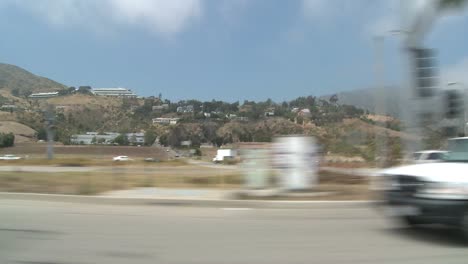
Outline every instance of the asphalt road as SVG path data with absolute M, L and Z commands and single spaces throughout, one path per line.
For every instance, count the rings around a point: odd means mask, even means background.
M 233 263 L 373 263 L 445 263 L 468 263 L 468 248 L 454 230 L 441 228 L 411 230 L 403 228 L 384 218 L 372 208 L 325 209 L 259 209 L 237 208 L 208 208 L 157 206 L 118 206 L 7 200 L 0 200 L 0 263 L 45 264 L 122 263 L 200 263 L 206 264 Z

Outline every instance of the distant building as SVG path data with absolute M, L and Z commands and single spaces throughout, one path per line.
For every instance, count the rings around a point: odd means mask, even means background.
M 153 124 L 159 124 L 170 125 L 174 125 L 178 123 L 179 119 L 180 118 L 153 118 L 152 120 Z
M 96 132 L 88 132 L 85 134 L 76 134 L 72 135 L 70 140 L 72 144 L 79 144 L 90 145 L 94 143 L 105 144 L 111 144 L 119 134 L 117 133 L 107 133 L 99 134 Z
M 137 97 L 137 95 L 131 91 L 132 90 L 126 88 L 122 88 L 118 87 L 119 88 L 95 88 L 91 91 L 94 95 L 103 96 L 122 97 Z
M 181 146 L 185 146 L 190 147 L 192 145 L 192 141 L 188 140 L 186 141 L 181 141 Z
M 269 117 L 269 116 L 273 116 L 275 115 L 275 111 L 274 108 L 269 108 L 265 111 L 264 116 Z
M 157 105 L 152 107 L 152 110 L 155 111 L 161 111 L 169 109 L 169 104 L 164 104 L 160 105 Z
M 200 146 L 200 148 L 214 148 L 214 144 L 210 143 L 201 143 Z
M 49 98 L 58 96 L 58 92 L 43 92 L 39 93 L 34 93 L 30 95 L 29 94 L 29 98 Z
M 311 113 L 309 109 L 303 109 L 299 111 L 298 114 L 299 116 L 306 117 L 310 117 L 311 115 Z
M 192 105 L 188 105 L 186 106 L 181 106 L 177 107 L 177 112 L 180 113 L 190 113 L 194 112 L 194 106 Z
M 19 108 L 15 105 L 11 104 L 4 104 L 6 105 L 2 105 L 0 108 L 1 110 L 6 111 L 11 111 L 16 110 Z
M 145 140 L 144 135 L 145 137 L 145 133 L 127 133 L 126 135 L 130 143 L 135 144 L 144 144 Z
M 71 144 L 82 144 L 86 145 L 95 144 L 112 144 L 116 137 L 120 135 L 120 133 L 112 132 L 99 133 L 97 132 L 87 132 L 84 134 L 76 134 L 71 136 Z M 127 138 L 130 143 L 135 144 L 144 144 L 144 133 L 126 133 Z

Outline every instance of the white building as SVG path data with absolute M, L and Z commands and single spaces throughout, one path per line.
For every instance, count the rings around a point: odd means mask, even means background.
M 104 96 L 125 97 L 137 97 L 137 95 L 131 91 L 132 90 L 126 88 L 122 88 L 118 87 L 119 88 L 96 88 L 92 89 L 92 93 L 95 95 Z
M 179 120 L 179 118 L 153 118 L 152 120 L 153 124 L 157 124 L 172 125 L 176 125 Z
M 181 106 L 177 107 L 177 112 L 180 113 L 192 113 L 194 110 L 194 106 L 192 105 L 188 105 L 186 106 Z
M 29 98 L 49 98 L 58 96 L 58 92 L 43 92 L 39 93 L 34 93 L 30 95 L 29 94 Z
M 86 132 L 86 134 L 77 134 L 71 136 L 71 143 L 74 144 L 90 145 L 91 144 L 112 144 L 116 137 L 121 134 L 114 132 L 107 132 L 100 134 L 97 132 Z M 144 137 L 145 133 L 126 133 L 128 141 L 132 144 L 144 144 L 145 140 Z
M 152 106 L 152 110 L 155 111 L 161 111 L 169 109 L 169 104 L 164 104 L 160 105 Z

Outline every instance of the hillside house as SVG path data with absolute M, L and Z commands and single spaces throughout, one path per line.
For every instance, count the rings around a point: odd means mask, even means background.
M 38 93 L 33 93 L 27 97 L 35 99 L 45 98 L 49 98 L 58 96 L 58 92 L 42 92 Z
M 162 118 L 153 118 L 152 120 L 153 124 L 171 125 L 176 125 L 180 119 L 181 118 L 164 118 L 160 117 Z
M 175 110 L 179 113 L 193 113 L 194 111 L 194 106 L 192 105 L 189 105 L 185 106 L 181 106 L 177 107 L 177 110 Z
M 10 104 L 5 104 L 1 106 L 0 109 L 0 110 L 5 111 L 13 111 L 18 110 L 18 107 L 16 105 Z
M 306 117 L 310 117 L 311 115 L 311 113 L 309 109 L 302 109 L 298 112 L 298 116 Z
M 152 111 L 159 112 L 159 111 L 163 111 L 169 109 L 169 104 L 164 104 L 160 105 L 152 106 Z
M 120 97 L 136 97 L 138 96 L 129 89 L 125 88 L 118 87 L 116 88 L 95 88 L 91 91 L 94 95 L 101 96 Z

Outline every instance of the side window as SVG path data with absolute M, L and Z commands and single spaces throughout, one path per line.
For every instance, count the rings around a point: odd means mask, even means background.
M 437 160 L 441 159 L 441 157 L 440 153 L 430 153 L 428 157 L 428 160 Z

